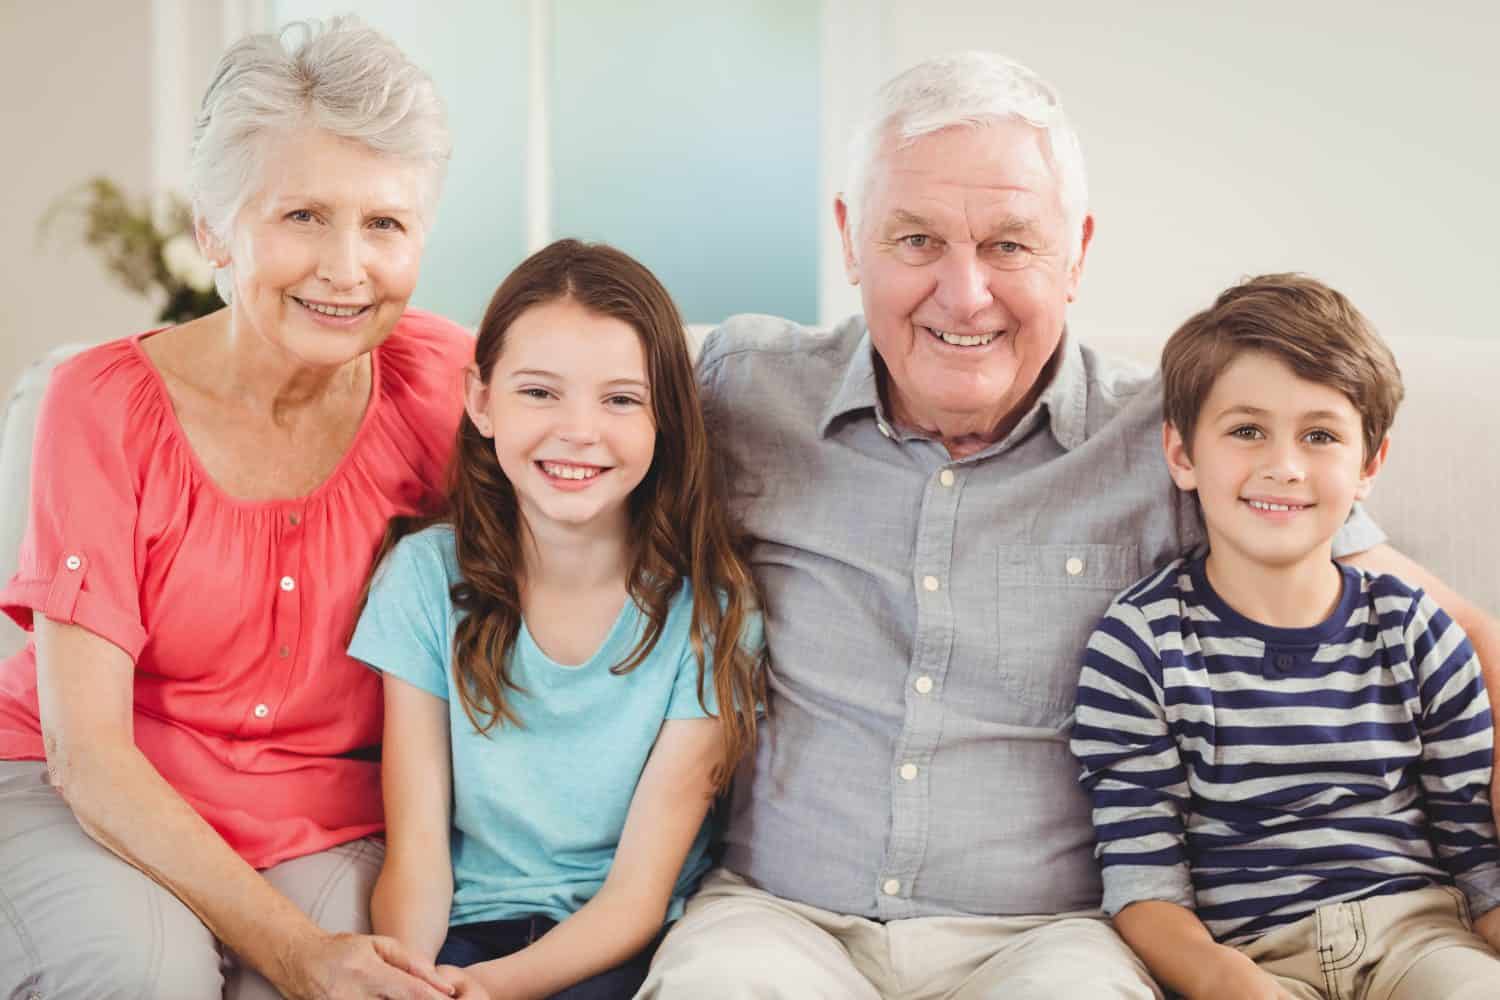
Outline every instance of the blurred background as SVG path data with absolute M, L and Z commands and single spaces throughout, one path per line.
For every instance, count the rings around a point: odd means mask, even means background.
M 122 290 L 72 226 L 37 235 L 49 204 L 98 174 L 141 197 L 182 190 L 193 111 L 225 43 L 247 31 L 351 10 L 388 33 L 433 75 L 449 106 L 455 153 L 415 303 L 473 325 L 498 281 L 530 250 L 562 235 L 608 240 L 637 255 L 661 276 L 692 323 L 749 310 L 829 323 L 858 308 L 840 267 L 830 202 L 843 181 L 845 141 L 867 97 L 882 80 L 923 57 L 961 48 L 992 48 L 1025 62 L 1057 86 L 1083 138 L 1097 229 L 1073 327 L 1166 333 L 1239 276 L 1271 270 L 1306 270 L 1342 288 L 1386 333 L 1497 337 L 1491 299 L 1500 287 L 1500 139 L 1494 109 L 1500 94 L 1500 4 L 1465 0 L 1415 7 L 1334 0 L 1136 4 L 1083 0 L 1049 6 L 973 0 L 629 0 L 0 0 L 0 125 L 9 151 L 0 162 L 0 200 L 8 230 L 0 246 L 0 387 L 55 343 L 107 340 L 152 326 L 163 302 Z

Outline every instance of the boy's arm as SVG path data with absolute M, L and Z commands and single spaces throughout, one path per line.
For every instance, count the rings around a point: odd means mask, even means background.
M 1092 799 L 1097 848 L 1105 889 L 1104 909 L 1114 916 L 1117 929 L 1157 978 L 1192 997 L 1197 992 L 1199 974 L 1230 960 L 1192 911 L 1195 900 L 1186 853 L 1182 810 L 1190 795 L 1182 755 L 1167 722 L 1163 702 L 1163 670 L 1149 622 L 1136 606 L 1116 601 L 1099 625 L 1086 649 L 1070 746 L 1082 765 L 1080 781 Z
M 614 861 L 603 887 L 589 902 L 530 946 L 507 957 L 469 967 L 467 971 L 498 1000 L 547 997 L 589 977 L 619 965 L 636 955 L 660 932 L 678 877 L 716 791 L 711 773 L 723 756 L 719 721 L 713 718 L 669 719 L 663 725 L 634 792 Z
M 1114 927 L 1146 965 L 1154 979 L 1189 1000 L 1295 1000 L 1276 981 L 1236 948 L 1218 944 L 1193 911 L 1177 904 L 1158 900 L 1145 900 L 1128 905 L 1114 917 Z
M 384 696 L 384 729 L 382 759 L 382 787 L 387 828 L 387 852 L 371 898 L 371 919 L 375 932 L 393 937 L 424 959 L 433 960 L 446 938 L 454 888 L 450 851 L 451 802 L 451 763 L 448 702 L 388 673 L 382 677 Z
M 1479 664 L 1463 630 L 1427 596 L 1418 592 L 1404 626 L 1404 640 L 1418 687 L 1422 760 L 1419 774 L 1427 807 L 1427 832 L 1440 862 L 1468 897 L 1470 912 L 1477 919 L 1500 906 L 1500 855 L 1490 798 L 1493 751 L 1493 733 L 1489 703 Z

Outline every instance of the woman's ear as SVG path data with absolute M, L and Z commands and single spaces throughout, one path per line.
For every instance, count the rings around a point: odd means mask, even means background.
M 1364 500 L 1368 495 L 1373 485 L 1374 480 L 1382 468 L 1387 458 L 1391 439 L 1387 436 L 1381 442 L 1374 455 L 1369 458 L 1361 472 L 1360 478 L 1356 488 L 1355 496 L 1356 500 Z
M 465 370 L 465 408 L 470 420 L 485 438 L 493 437 L 493 429 L 488 410 L 490 399 L 490 389 L 480 375 L 477 365 L 470 363 Z
M 1162 433 L 1163 449 L 1170 475 L 1180 490 L 1191 491 L 1196 490 L 1196 475 L 1186 442 L 1176 426 L 1169 421 L 1164 421 Z
M 228 265 L 229 261 L 228 251 L 225 242 L 212 232 L 202 219 L 194 218 L 194 236 L 201 253 L 205 260 L 217 270 Z

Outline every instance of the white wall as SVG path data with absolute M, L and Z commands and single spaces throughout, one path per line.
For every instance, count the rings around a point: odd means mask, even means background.
M 888 76 L 923 58 L 958 49 L 991 48 L 1030 65 L 1058 88 L 1085 144 L 1097 230 L 1073 324 L 1078 330 L 1168 331 L 1240 276 L 1272 270 L 1305 270 L 1338 286 L 1386 333 L 1497 336 L 1493 298 L 1500 285 L 1500 130 L 1495 126 L 1500 70 L 1493 47 L 1500 34 L 1500 6 L 1486 0 L 1448 0 L 1425 9 L 1345 0 L 1262 0 L 1256 4 L 1192 3 L 1124 4 L 1095 0 L 1048 4 L 998 4 L 988 0 L 827 0 L 824 195 L 840 184 L 852 111 L 832 95 Z M 826 322 L 857 308 L 857 296 L 843 284 L 832 239 L 824 239 L 822 314 Z
M 150 5 L 148 0 L 0 2 L 0 131 L 7 149 L 0 161 L 0 215 L 7 235 L 0 243 L 0 394 L 12 384 L 24 365 L 54 345 L 77 339 L 102 339 L 135 331 L 150 320 L 148 305 L 113 285 L 91 253 L 60 231 L 39 246 L 36 227 L 51 200 L 94 174 L 105 173 L 136 190 L 144 191 L 150 177 Z

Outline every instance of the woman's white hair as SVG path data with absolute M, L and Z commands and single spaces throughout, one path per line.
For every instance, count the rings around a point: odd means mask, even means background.
M 421 213 L 429 220 L 439 196 L 451 148 L 445 108 L 428 74 L 410 62 L 388 37 L 348 16 L 329 20 L 293 22 L 276 33 L 252 34 L 233 44 L 221 59 L 196 118 L 191 152 L 190 187 L 195 216 L 217 239 L 228 240 L 233 220 L 257 184 L 267 137 L 309 127 L 360 143 L 378 153 L 428 166 Z M 226 303 L 230 301 L 234 279 L 227 267 L 215 272 L 216 287 Z
M 1053 88 L 1027 67 L 994 53 L 973 51 L 952 54 L 924 61 L 890 80 L 878 91 L 870 111 L 850 142 L 844 198 L 851 234 L 856 234 L 864 211 L 868 179 L 891 140 L 898 149 L 927 134 L 958 126 L 979 126 L 1006 119 L 1020 119 L 1044 132 L 1053 173 L 1058 181 L 1064 216 L 1071 239 L 1070 259 L 1081 250 L 1082 226 L 1087 206 L 1087 183 L 1081 146 Z

